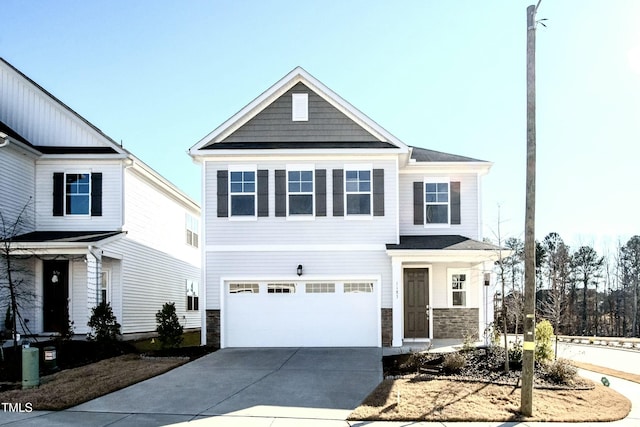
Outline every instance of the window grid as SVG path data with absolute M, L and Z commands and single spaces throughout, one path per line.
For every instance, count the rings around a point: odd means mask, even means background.
M 347 209 L 347 215 L 370 215 L 371 211 L 371 170 L 345 170 L 345 193 Z
M 199 229 L 199 222 L 196 218 L 189 214 L 186 214 L 186 243 L 189 245 L 197 248 L 199 244 L 199 237 L 198 233 Z
M 91 182 L 89 173 L 77 173 L 75 174 L 65 174 L 66 209 L 66 214 L 71 215 L 90 215 L 90 202 Z
M 231 216 L 255 216 L 256 184 L 256 171 L 231 171 L 230 174 L 230 192 L 229 192 L 231 200 Z
M 268 283 L 267 286 L 267 293 L 272 294 L 291 294 L 296 292 L 296 283 Z
M 305 293 L 335 293 L 335 283 L 305 283 Z
M 369 282 L 351 282 L 349 283 L 344 283 L 344 293 L 373 293 L 373 283 Z
M 452 301 L 452 306 L 466 306 L 466 291 L 467 275 L 463 273 L 459 274 L 452 274 L 451 279 Z
M 313 174 L 313 170 L 292 170 L 287 172 L 288 185 L 289 215 L 313 215 L 313 195 L 314 191 Z
M 229 294 L 255 294 L 259 293 L 259 284 L 255 283 L 229 283 Z
M 449 182 L 425 182 L 425 224 L 449 224 L 449 205 L 450 201 L 449 192 Z

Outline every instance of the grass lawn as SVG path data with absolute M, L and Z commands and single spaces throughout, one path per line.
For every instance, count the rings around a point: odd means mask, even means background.
M 443 380 L 386 379 L 382 382 L 349 417 L 350 420 L 371 420 L 404 421 L 422 420 L 431 421 L 534 421 L 579 422 L 612 421 L 624 418 L 630 412 L 631 404 L 627 398 L 598 383 L 593 390 L 544 390 L 534 389 L 534 416 L 526 418 L 519 415 L 521 389 L 513 386 Z
M 11 390 L 0 393 L 0 401 L 25 404 L 30 401 L 34 410 L 62 410 L 126 387 L 136 383 L 161 374 L 187 362 L 189 359 L 165 358 L 144 359 L 134 353 L 108 359 L 80 367 L 66 370 L 41 378 L 41 384 L 38 388 L 23 390 Z
M 138 352 L 142 353 L 160 350 L 160 342 L 158 338 L 150 338 L 146 339 L 133 341 L 130 343 L 136 348 Z M 200 331 L 195 331 L 191 332 L 183 333 L 183 341 L 180 347 L 195 347 L 200 346 Z

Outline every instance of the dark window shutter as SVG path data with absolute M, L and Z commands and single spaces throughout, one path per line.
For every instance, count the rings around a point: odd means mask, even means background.
M 275 170 L 275 217 L 282 217 L 286 216 L 286 170 Z
M 374 216 L 384 216 L 384 169 L 373 169 L 373 212 Z
M 102 216 L 102 173 L 91 173 L 91 216 Z
M 268 170 L 257 170 L 257 180 L 258 202 L 258 217 L 269 217 L 268 194 Z
M 53 173 L 53 216 L 64 216 L 64 173 Z
M 333 216 L 339 217 L 340 216 L 344 216 L 344 169 L 333 169 Z
M 424 201 L 424 191 L 425 191 L 423 182 L 413 182 L 413 193 L 414 215 L 414 225 L 424 225 L 424 212 L 425 208 Z
M 316 216 L 326 216 L 326 169 L 319 169 L 315 171 L 315 186 L 316 208 Z
M 217 170 L 217 217 L 228 217 L 229 213 L 228 212 L 228 170 Z
M 461 211 L 460 188 L 460 182 L 450 182 L 451 202 L 451 224 L 461 224 Z

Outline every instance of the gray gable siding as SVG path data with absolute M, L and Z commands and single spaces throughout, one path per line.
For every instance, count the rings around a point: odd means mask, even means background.
M 220 142 L 226 143 L 267 142 L 327 142 L 331 141 L 358 142 L 375 142 L 380 141 L 302 83 L 298 83 L 293 87 L 237 130 Z M 308 121 L 292 121 L 292 93 L 308 93 Z

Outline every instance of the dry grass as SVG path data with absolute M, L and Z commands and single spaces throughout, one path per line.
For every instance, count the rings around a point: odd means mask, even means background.
M 25 404 L 30 401 L 34 410 L 59 410 L 68 408 L 112 392 L 168 371 L 187 362 L 188 359 L 165 358 L 151 359 L 143 359 L 136 355 L 129 354 L 97 362 L 89 365 L 67 370 L 42 378 L 42 383 L 38 388 L 25 390 L 11 390 L 0 393 L 0 401 Z
M 602 374 L 619 378 L 640 384 L 640 375 L 628 373 L 587 363 L 579 362 L 575 361 L 571 361 L 571 364 L 579 368 L 595 372 L 602 373 Z
M 382 382 L 348 418 L 352 420 L 391 420 L 402 421 L 417 420 L 440 421 L 544 421 L 567 422 L 591 422 L 619 420 L 627 416 L 631 408 L 631 403 L 625 397 L 610 389 L 597 383 L 593 390 L 534 390 L 534 417 L 522 418 L 519 413 L 520 401 L 520 389 L 512 386 L 440 380 L 423 381 L 410 379 L 387 379 Z

